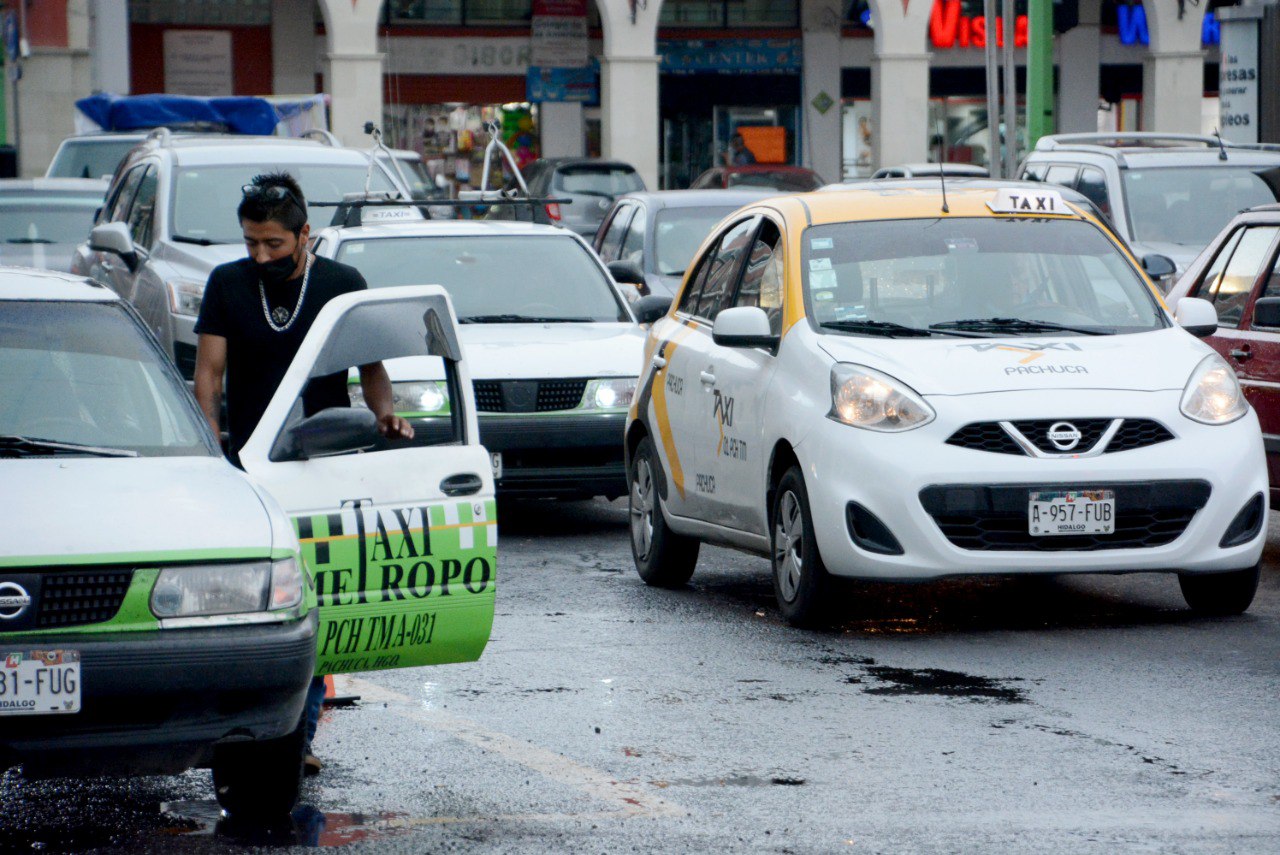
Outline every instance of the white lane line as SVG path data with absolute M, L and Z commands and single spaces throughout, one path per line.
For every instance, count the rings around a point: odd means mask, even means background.
M 487 729 L 475 721 L 421 708 L 412 698 L 358 677 L 339 675 L 334 677 L 336 693 L 340 695 L 359 695 L 363 701 L 388 703 L 388 710 L 399 716 L 424 724 L 435 730 L 497 754 L 560 783 L 573 787 L 604 803 L 616 805 L 617 809 L 601 814 L 545 815 L 533 814 L 486 818 L 543 820 L 560 819 L 651 817 L 677 817 L 687 815 L 687 811 L 670 802 L 652 795 L 639 785 L 614 779 L 604 773 L 551 751 L 505 734 Z M 465 818 L 406 819 L 410 824 L 473 821 Z

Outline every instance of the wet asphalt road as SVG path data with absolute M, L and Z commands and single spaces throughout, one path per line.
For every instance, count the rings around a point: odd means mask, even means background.
M 776 615 L 765 559 L 707 547 L 691 586 L 677 592 L 647 589 L 631 569 L 624 502 L 596 503 L 522 503 L 502 508 L 498 614 L 490 647 L 476 664 L 366 674 L 339 684 L 339 692 L 362 696 L 357 705 L 327 709 L 316 745 L 328 768 L 304 787 L 304 804 L 287 827 L 243 829 L 220 822 L 206 773 L 131 780 L 24 782 L 13 771 L 0 781 L 0 851 L 239 852 L 258 846 L 344 846 L 350 851 L 602 852 L 649 851 L 1084 853 L 1280 852 L 1280 515 L 1273 514 L 1262 589 L 1246 617 L 1213 620 L 1191 617 L 1171 575 L 1041 580 L 961 580 L 913 586 L 855 586 L 842 625 L 826 633 L 791 630 Z

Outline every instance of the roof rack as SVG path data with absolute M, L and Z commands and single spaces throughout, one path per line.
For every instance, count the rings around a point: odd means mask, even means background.
M 301 133 L 299 137 L 305 139 L 314 139 L 322 143 L 331 147 L 342 147 L 341 142 L 333 133 L 325 129 L 317 128 L 311 128 Z
M 1036 145 L 1036 150 L 1049 151 L 1078 146 L 1088 146 L 1111 149 L 1130 147 L 1154 147 L 1164 144 L 1194 144 L 1217 149 L 1219 142 L 1216 137 L 1209 135 L 1150 132 L 1113 132 L 1111 133 L 1077 133 L 1059 134 L 1042 137 Z
M 172 140 L 172 133 L 168 127 L 161 126 L 153 129 L 146 135 L 145 140 L 148 141 L 155 140 L 158 147 L 165 148 L 170 147 Z

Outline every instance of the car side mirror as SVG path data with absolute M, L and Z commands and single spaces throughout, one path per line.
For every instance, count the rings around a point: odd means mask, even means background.
M 1176 272 L 1176 265 L 1169 257 L 1159 254 L 1149 254 L 1142 257 L 1142 266 L 1144 271 L 1151 279 L 1156 280 L 1162 279 L 1172 275 Z
M 1255 302 L 1252 327 L 1268 327 L 1275 328 L 1280 327 L 1280 297 L 1268 297 L 1259 299 Z
M 628 284 L 643 288 L 646 284 L 644 275 L 639 265 L 632 261 L 622 260 L 617 260 L 608 263 L 607 268 L 615 281 L 620 284 Z
M 716 315 L 712 330 L 713 340 L 717 345 L 729 347 L 774 347 L 780 338 L 772 332 L 767 314 L 761 308 L 750 306 L 727 308 Z
M 1175 314 L 1175 321 L 1194 336 L 1205 338 L 1217 332 L 1218 328 L 1218 316 L 1213 304 L 1201 298 L 1184 297 L 1177 302 Z
M 89 246 L 91 250 L 111 253 L 120 256 L 129 268 L 131 272 L 136 270 L 138 259 L 127 224 L 119 221 L 115 221 L 95 226 L 91 231 L 89 239 Z
M 376 416 L 369 410 L 362 407 L 333 407 L 321 411 L 291 427 L 285 432 L 284 445 L 292 454 L 293 459 L 308 459 L 358 451 L 370 450 L 381 444 L 382 438 L 378 430 Z
M 632 308 L 640 324 L 649 324 L 661 319 L 668 313 L 673 301 L 671 297 L 666 295 L 652 294 L 638 300 Z

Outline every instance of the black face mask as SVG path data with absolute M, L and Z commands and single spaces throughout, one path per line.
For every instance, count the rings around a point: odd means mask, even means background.
M 259 277 L 264 284 L 275 285 L 283 283 L 290 278 L 297 266 L 297 259 L 291 255 L 265 262 L 255 262 L 254 267 Z

